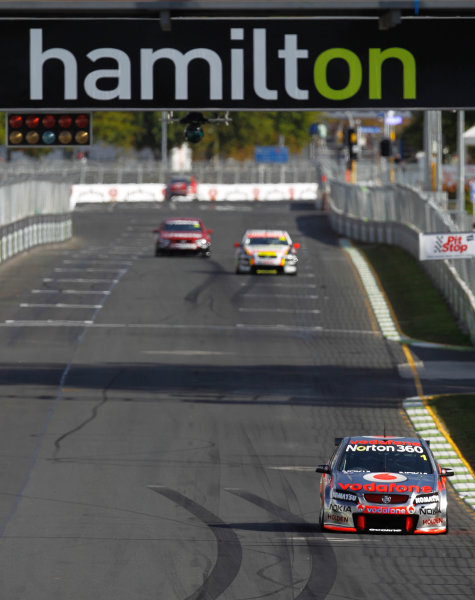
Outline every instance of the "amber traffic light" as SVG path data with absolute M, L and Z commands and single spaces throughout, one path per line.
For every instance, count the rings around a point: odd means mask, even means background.
M 6 143 L 8 147 L 50 147 L 82 146 L 91 144 L 91 130 L 92 122 L 91 113 L 7 113 L 7 138 Z

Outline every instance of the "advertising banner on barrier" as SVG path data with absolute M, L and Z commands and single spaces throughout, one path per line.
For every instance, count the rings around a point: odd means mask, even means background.
M 79 203 L 127 202 L 155 202 L 164 200 L 165 184 L 74 184 L 72 188 L 70 200 L 71 211 Z
M 313 201 L 317 200 L 318 183 L 289 183 L 287 184 L 199 184 L 198 189 L 198 201 L 292 201 L 296 200 Z M 71 211 L 79 203 L 141 202 L 160 202 L 164 201 L 165 184 L 74 184 L 72 188 L 70 200 Z M 191 202 L 185 196 L 182 201 Z M 177 197 L 174 201 L 179 201 Z
M 452 233 L 424 234 L 419 234 L 419 257 L 420 261 L 427 260 L 455 259 L 464 258 L 471 258 L 475 257 L 475 233 Z

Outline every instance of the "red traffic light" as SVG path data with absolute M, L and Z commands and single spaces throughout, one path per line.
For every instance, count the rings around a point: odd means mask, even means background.
M 42 117 L 42 124 L 44 128 L 49 129 L 53 128 L 56 124 L 56 118 L 52 115 L 46 115 Z
M 11 115 L 8 120 L 9 125 L 12 129 L 16 129 L 20 128 L 23 124 L 23 117 L 20 115 L 14 114 L 16 115 Z
M 89 125 L 90 120 L 88 116 L 84 114 L 79 114 L 75 119 L 75 123 L 76 127 L 80 129 L 84 129 L 88 127 Z
M 29 114 L 16 113 L 7 115 L 7 145 L 18 147 L 84 146 L 91 144 L 91 132 L 92 121 L 90 113 L 49 113 L 43 114 L 33 113 Z
M 72 123 L 72 119 L 71 115 L 67 114 L 64 114 L 59 117 L 58 122 L 61 128 L 66 129 L 70 127 Z
M 40 124 L 40 120 L 38 115 L 28 115 L 25 120 L 26 126 L 31 129 L 37 128 Z

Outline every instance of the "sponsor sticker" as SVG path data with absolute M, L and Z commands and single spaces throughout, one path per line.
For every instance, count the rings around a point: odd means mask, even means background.
M 357 495 L 349 493 L 345 493 L 334 490 L 332 496 L 335 500 L 339 500 L 349 502 L 357 502 L 358 498 Z
M 429 494 L 433 491 L 431 486 L 405 485 L 394 484 L 394 483 L 385 484 L 367 483 L 369 484 L 351 483 L 343 483 L 339 482 L 338 484 L 339 488 L 345 491 L 349 490 L 358 492 L 362 490 L 370 492 L 391 493 L 396 493 L 411 492 Z
M 408 480 L 406 479 L 408 478 L 401 474 L 382 472 L 384 473 L 369 473 L 362 476 L 365 480 L 377 482 L 386 482 L 397 483 Z
M 439 498 L 439 494 L 430 494 L 432 495 L 417 496 L 415 499 L 415 503 L 416 505 L 421 504 L 427 504 L 431 503 L 438 502 Z
M 331 505 L 330 503 L 329 509 L 335 512 L 351 512 L 351 506 L 349 506 L 337 504 L 332 503 Z
M 445 520 L 441 517 L 434 517 L 436 518 L 423 519 L 422 521 L 422 525 L 425 526 L 443 525 Z
M 327 519 L 334 522 L 339 523 L 348 523 L 349 521 L 348 517 L 343 515 L 336 515 L 332 513 L 328 513 L 327 515 Z
M 402 445 L 394 446 L 387 445 L 365 444 L 365 445 L 356 443 L 354 444 L 348 444 L 346 448 L 346 452 L 352 451 L 353 452 L 392 452 L 411 453 L 424 454 L 424 449 L 420 445 L 418 446 L 409 445 L 407 446 Z

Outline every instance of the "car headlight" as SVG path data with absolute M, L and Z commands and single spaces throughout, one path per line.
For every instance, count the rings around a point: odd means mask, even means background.
M 170 240 L 166 239 L 159 239 L 159 245 L 162 247 L 166 247 L 170 244 Z
M 197 242 L 198 245 L 204 246 L 208 245 L 208 241 L 204 238 L 200 238 L 202 239 L 198 239 Z

